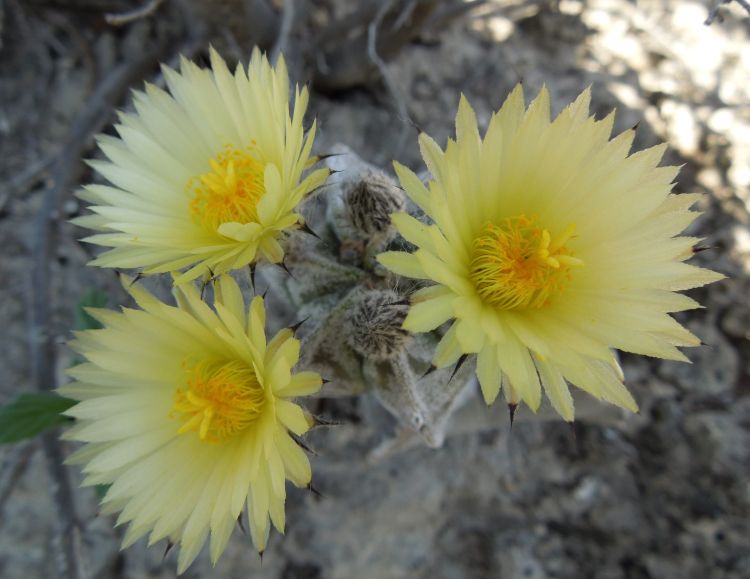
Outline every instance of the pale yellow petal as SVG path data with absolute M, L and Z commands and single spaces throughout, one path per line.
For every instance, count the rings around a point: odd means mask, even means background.
M 462 349 L 457 337 L 457 325 L 455 322 L 441 339 L 436 348 L 432 363 L 438 368 L 443 368 L 456 362 L 461 355 L 465 353 Z
M 404 252 L 390 251 L 379 254 L 377 257 L 378 261 L 384 266 L 396 274 L 411 278 L 424 279 L 430 277 L 424 271 L 420 262 L 415 255 Z
M 497 348 L 494 344 L 486 343 L 477 356 L 477 375 L 485 402 L 489 405 L 493 403 L 500 391 L 502 379 L 502 374 L 498 363 L 497 352 Z
M 543 361 L 537 356 L 535 359 L 535 364 L 539 372 L 542 385 L 553 407 L 562 417 L 565 421 L 572 422 L 574 419 L 574 405 L 573 400 L 565 380 L 559 370 L 556 369 L 554 365 Z
M 453 304 L 456 298 L 453 294 L 448 294 L 414 304 L 410 308 L 407 316 L 403 323 L 403 328 L 413 333 L 422 332 L 428 332 L 438 327 L 448 320 L 454 317 L 454 313 Z
M 425 186 L 415 173 L 406 167 L 394 160 L 393 166 L 402 186 L 408 195 L 417 206 L 427 213 L 430 211 L 430 196 L 429 192 Z
M 276 391 L 276 394 L 281 397 L 289 397 L 304 396 L 313 394 L 319 391 L 322 385 L 322 381 L 321 376 L 314 372 L 304 371 L 295 373 L 286 386 Z

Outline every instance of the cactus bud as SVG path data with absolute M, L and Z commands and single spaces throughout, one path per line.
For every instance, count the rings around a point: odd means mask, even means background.
M 391 213 L 403 210 L 405 206 L 405 200 L 402 192 L 386 174 L 371 172 L 363 176 L 345 195 L 345 200 L 349 220 L 356 229 L 370 237 L 387 235 L 391 226 Z
M 409 333 L 401 327 L 408 312 L 409 307 L 399 295 L 389 290 L 364 290 L 355 302 L 349 320 L 346 338 L 349 345 L 357 352 L 368 359 L 379 360 L 385 360 L 391 358 L 402 350 L 409 337 Z

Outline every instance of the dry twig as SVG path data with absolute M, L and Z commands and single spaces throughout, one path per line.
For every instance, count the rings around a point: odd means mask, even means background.
M 63 201 L 78 179 L 81 169 L 81 158 L 92 134 L 100 130 L 109 118 L 113 108 L 133 81 L 141 77 L 157 61 L 157 54 L 150 52 L 136 60 L 123 63 L 103 79 L 69 132 L 65 147 L 57 158 L 52 170 L 53 180 L 45 192 L 43 202 L 35 226 L 30 295 L 30 339 L 32 376 L 37 389 L 41 391 L 51 390 L 56 387 L 56 353 L 54 337 L 50 328 L 50 304 L 52 297 L 49 267 L 54 255 L 59 210 Z M 51 491 L 57 507 L 58 535 L 58 574 L 63 579 L 78 579 L 83 576 L 78 550 L 78 524 L 71 485 L 63 463 L 63 453 L 55 430 L 43 434 L 41 438 L 51 482 Z
M 421 32 L 426 22 L 439 5 L 438 0 L 408 0 L 398 11 L 395 2 L 379 0 L 363 0 L 352 14 L 330 23 L 316 37 L 316 69 L 313 81 L 317 89 L 326 92 L 336 92 L 369 83 L 378 69 L 368 53 L 371 26 L 375 23 L 377 55 L 382 62 L 390 60 L 407 44 Z
M 295 4 L 294 0 L 284 0 L 281 23 L 278 37 L 271 51 L 271 58 L 274 63 L 277 60 L 279 55 L 286 53 L 295 17 Z
M 488 0 L 464 0 L 461 2 L 452 2 L 440 7 L 425 25 L 431 29 L 439 29 L 446 26 L 452 22 L 469 14 L 488 3 Z M 503 12 L 504 6 L 497 8 L 497 12 Z
M 409 114 L 406 102 L 394 81 L 385 63 L 378 54 L 377 47 L 377 34 L 385 16 L 393 6 L 396 0 L 385 0 L 373 20 L 368 26 L 367 45 L 368 58 L 377 69 L 387 90 L 394 102 L 400 119 L 404 124 L 394 151 L 394 156 L 399 156 L 405 142 L 409 126 L 414 124 Z M 415 2 L 410 2 L 398 17 L 396 23 L 405 22 L 415 5 Z
M 750 14 L 750 2 L 747 0 L 714 0 L 712 7 L 710 8 L 708 16 L 704 23 L 707 26 L 712 24 L 714 20 L 718 17 L 721 22 L 720 13 L 720 9 L 722 5 L 729 4 L 734 1 L 742 7 Z
M 55 160 L 55 156 L 49 156 L 38 160 L 19 173 L 13 176 L 7 181 L 0 186 L 0 212 L 3 209 L 9 198 L 27 191 L 41 179 Z
M 126 12 L 118 13 L 109 13 L 105 14 L 105 21 L 112 26 L 121 26 L 147 17 L 154 13 L 165 0 L 149 0 L 149 1 L 135 9 Z
M 34 452 L 35 442 L 28 442 L 15 445 L 8 453 L 8 455 L 3 462 L 0 472 L 0 520 L 2 520 L 2 511 L 6 501 L 12 493 L 15 486 L 21 478 L 26 470 L 30 459 Z
M 5 11 L 4 0 L 0 0 L 0 51 L 3 47 L 3 35 L 5 28 L 4 26 L 5 22 Z

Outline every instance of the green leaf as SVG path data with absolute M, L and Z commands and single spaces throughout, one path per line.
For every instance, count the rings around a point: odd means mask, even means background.
M 105 307 L 108 301 L 108 296 L 106 292 L 95 288 L 90 288 L 83 296 L 77 305 L 75 310 L 74 327 L 77 330 L 100 329 L 102 325 L 85 311 L 85 308 L 92 307 L 98 308 Z
M 62 415 L 63 412 L 77 403 L 76 401 L 53 393 L 26 393 L 19 396 L 11 402 L 0 407 L 0 443 L 10 443 L 33 437 L 48 428 L 68 422 L 70 418 Z
M 100 500 L 103 499 L 111 486 L 110 484 L 98 484 L 94 486 L 94 489 L 97 496 Z

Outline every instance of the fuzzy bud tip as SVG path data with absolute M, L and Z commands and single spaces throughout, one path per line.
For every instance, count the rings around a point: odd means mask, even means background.
M 368 290 L 363 292 L 354 305 L 349 320 L 346 336 L 348 344 L 357 352 L 367 358 L 378 360 L 385 360 L 391 358 L 403 349 L 410 336 L 409 332 L 402 328 L 402 324 L 408 313 L 409 307 L 399 295 L 389 290 Z

